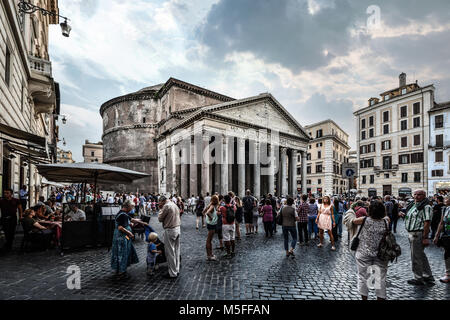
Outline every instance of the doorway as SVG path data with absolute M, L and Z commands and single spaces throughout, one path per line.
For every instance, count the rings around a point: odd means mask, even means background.
M 383 196 L 390 195 L 392 195 L 392 185 L 383 185 Z

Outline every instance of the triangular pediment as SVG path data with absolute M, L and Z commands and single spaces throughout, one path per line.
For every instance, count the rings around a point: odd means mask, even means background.
M 279 132 L 297 136 L 308 139 L 309 138 L 304 130 L 301 126 L 270 94 L 264 94 L 259 96 L 234 101 L 231 103 L 222 104 L 203 108 L 203 111 L 221 116 L 227 118 L 271 129 L 278 130 Z

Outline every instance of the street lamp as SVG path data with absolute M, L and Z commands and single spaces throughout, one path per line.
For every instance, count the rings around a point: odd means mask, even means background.
M 63 18 L 64 18 L 64 22 L 60 23 L 60 24 L 62 31 L 62 35 L 66 37 L 69 37 L 69 32 L 70 34 L 71 28 L 67 23 L 68 19 L 70 21 L 68 18 L 55 13 L 34 5 L 28 2 L 21 0 L 18 4 L 19 12 L 21 12 L 27 14 L 31 14 L 37 11 L 41 12 L 45 17 L 47 15 L 55 17 L 57 16 Z

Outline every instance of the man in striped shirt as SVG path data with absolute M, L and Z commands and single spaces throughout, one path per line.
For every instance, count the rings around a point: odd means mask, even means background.
M 432 209 L 427 200 L 425 190 L 418 190 L 414 191 L 414 202 L 409 205 L 406 210 L 406 213 L 402 213 L 402 215 L 405 219 L 405 227 L 409 234 L 409 239 L 411 251 L 412 270 L 414 274 L 414 279 L 408 280 L 408 283 L 414 285 L 434 284 L 434 280 L 428 260 L 424 250 L 429 244 L 429 240 L 428 238 L 432 216 Z
M 305 239 L 305 244 L 308 244 L 308 228 L 307 230 L 308 222 L 309 206 L 307 202 L 308 197 L 305 193 L 302 196 L 302 201 L 300 205 L 298 207 L 297 211 L 299 219 L 297 223 L 298 234 L 299 238 L 299 244 L 302 245 L 303 243 L 303 236 Z

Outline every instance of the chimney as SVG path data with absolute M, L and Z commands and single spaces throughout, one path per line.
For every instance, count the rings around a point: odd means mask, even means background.
M 406 75 L 405 73 L 401 73 L 399 76 L 399 87 L 403 87 L 406 86 Z

